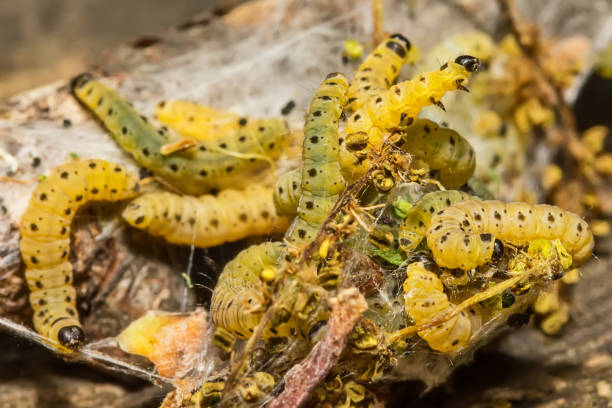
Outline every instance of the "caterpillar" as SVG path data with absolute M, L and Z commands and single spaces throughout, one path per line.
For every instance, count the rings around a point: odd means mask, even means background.
M 455 204 L 440 211 L 432 218 L 426 234 L 428 245 L 438 265 L 449 268 L 457 268 L 469 270 L 490 261 L 495 256 L 500 255 L 503 250 L 503 243 L 519 246 L 525 245 L 537 238 L 552 240 L 558 239 L 573 258 L 573 267 L 579 266 L 589 259 L 594 243 L 593 236 L 588 225 L 580 216 L 555 206 L 547 205 L 532 205 L 518 202 L 506 203 L 491 200 L 483 201 L 470 200 Z
M 262 278 L 262 272 L 276 269 L 283 247 L 280 242 L 267 242 L 262 244 L 249 247 L 238 254 L 234 259 L 227 263 L 220 275 L 212 296 L 210 312 L 215 325 L 222 327 L 240 338 L 249 338 L 258 324 L 265 310 L 264 283 L 263 279 L 268 277 L 264 273 Z M 289 335 L 290 331 L 286 324 L 275 327 L 267 327 L 262 336 L 264 338 Z
M 243 190 L 225 189 L 218 196 L 206 195 L 198 197 L 182 196 L 167 192 L 158 192 L 145 194 L 135 199 L 124 209 L 122 216 L 132 226 L 144 230 L 153 235 L 162 237 L 167 241 L 174 244 L 191 245 L 202 248 L 212 247 L 227 242 L 232 242 L 249 236 L 276 233 L 284 233 L 290 221 L 286 218 L 277 216 L 272 199 L 272 188 L 255 183 Z
M 407 128 L 405 132 L 401 132 L 400 148 L 426 163 L 430 169 L 439 172 L 440 182 L 448 189 L 455 189 L 466 183 L 474 173 L 476 165 L 474 149 L 469 142 L 454 130 L 440 126 L 435 122 L 420 118 Z
M 76 304 L 76 293 L 72 283 L 72 267 L 68 259 L 70 250 L 70 228 L 73 217 L 80 207 L 88 202 L 97 200 L 116 201 L 135 196 L 137 178 L 127 172 L 125 168 L 117 164 L 101 160 L 80 160 L 62 165 L 52 170 L 48 177 L 37 186 L 31 196 L 28 207 L 21 218 L 20 227 L 21 236 L 20 247 L 21 255 L 26 266 L 25 277 L 31 292 L 29 299 L 34 312 L 33 323 L 37 332 L 69 349 L 76 349 L 84 340 L 84 334 L 80 324 Z
M 415 262 L 407 266 L 407 277 L 403 284 L 406 313 L 414 320 L 415 325 L 427 323 L 440 313 L 444 311 L 450 311 L 454 307 L 444 292 L 444 287 L 439 277 L 433 272 L 427 270 L 423 262 Z M 477 326 L 477 322 L 472 322 L 467 311 L 463 311 L 456 316 L 432 328 L 419 331 L 418 335 L 426 341 L 430 348 L 442 352 L 449 352 L 454 351 L 468 344 L 473 330 L 473 323 Z
M 305 121 L 302 157 L 301 194 L 298 206 L 297 215 L 285 236 L 288 241 L 298 243 L 307 243 L 312 241 L 322 223 L 335 203 L 339 194 L 345 187 L 345 182 L 340 172 L 340 165 L 338 161 L 339 144 L 338 139 L 338 122 L 347 98 L 346 94 L 348 86 L 345 76 L 339 73 L 331 73 L 322 83 L 312 99 Z
M 458 57 L 453 61 L 443 64 L 439 70 L 419 75 L 411 80 L 405 81 L 395 85 L 379 96 L 368 101 L 365 105 L 350 116 L 347 122 L 346 139 L 350 139 L 351 134 L 367 134 L 367 140 L 363 148 L 381 146 L 386 131 L 405 127 L 412 124 L 423 107 L 434 104 L 444 109 L 441 99 L 446 92 L 456 90 L 468 90 L 465 86 L 471 73 L 477 71 L 480 65 L 479 59 L 468 55 L 463 55 Z M 343 142 L 341 157 L 341 163 L 345 173 L 354 178 L 364 174 L 369 167 L 368 161 L 355 155 L 352 148 Z
M 353 80 L 349 86 L 347 95 L 348 97 L 348 105 L 351 110 L 355 111 L 363 107 L 366 102 L 373 97 L 383 93 L 388 89 L 397 77 L 403 64 L 411 60 L 415 60 L 417 56 L 416 48 L 412 47 L 410 41 L 400 34 L 393 34 L 376 47 L 366 58 L 356 71 Z
M 486 63 L 492 59 L 496 51 L 496 46 L 494 41 L 487 33 L 477 30 L 472 30 L 459 33 L 444 40 L 432 48 L 418 65 L 419 68 L 426 70 L 434 69 L 439 65 L 439 61 L 443 61 L 461 53 L 477 57 L 481 62 Z
M 414 206 L 409 209 L 399 228 L 398 237 L 400 248 L 407 253 L 409 253 L 416 249 L 426 235 L 427 227 L 430 225 L 431 219 L 435 213 L 438 213 L 441 209 L 462 201 L 467 201 L 475 197 L 463 192 L 450 190 L 448 191 L 437 191 L 426 194 L 419 199 Z
M 270 167 L 270 162 L 279 157 L 286 143 L 287 127 L 284 121 L 274 121 L 269 127 L 262 126 L 244 133 L 240 132 L 212 142 L 199 142 L 194 148 L 169 155 L 162 154 L 159 149 L 178 140 L 163 128 L 158 129 L 149 123 L 148 119 L 140 114 L 118 93 L 97 81 L 89 74 L 85 73 L 74 78 L 71 83 L 72 91 L 75 97 L 101 120 L 122 148 L 131 154 L 138 163 L 148 169 L 180 191 L 192 195 L 201 195 L 215 189 L 234 188 L 244 187 L 250 183 L 252 174 L 258 173 Z
M 278 214 L 288 216 L 296 216 L 300 197 L 302 193 L 301 184 L 301 169 L 295 169 L 279 176 L 276 181 L 274 187 L 274 192 L 273 197 L 274 201 L 274 205 Z
M 226 137 L 241 137 L 237 133 L 246 134 L 248 138 L 256 138 L 257 133 L 260 128 L 271 129 L 278 129 L 285 133 L 286 129 L 283 118 L 257 118 L 240 116 L 234 113 L 216 110 L 211 107 L 197 104 L 192 102 L 180 100 L 164 101 L 157 104 L 155 116 L 162 123 L 175 130 L 184 137 L 189 137 L 201 142 L 210 142 L 221 141 Z

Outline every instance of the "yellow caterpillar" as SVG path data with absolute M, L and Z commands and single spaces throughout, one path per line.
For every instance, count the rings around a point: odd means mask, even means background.
M 413 48 L 409 40 L 404 37 L 400 34 L 393 34 L 370 53 L 356 71 L 353 80 L 348 89 L 348 103 L 351 110 L 355 111 L 362 107 L 368 100 L 385 92 L 391 85 L 397 77 L 403 64 L 411 60 L 415 60 L 418 55 L 415 48 Z
M 446 92 L 456 90 L 468 90 L 465 86 L 471 73 L 478 70 L 480 64 L 479 59 L 465 54 L 450 62 L 444 64 L 439 70 L 420 75 L 411 80 L 402 82 L 393 86 L 384 93 L 368 101 L 364 106 L 349 117 L 341 153 L 341 163 L 345 174 L 352 178 L 358 177 L 366 172 L 369 167 L 368 161 L 352 153 L 350 143 L 352 135 L 367 134 L 366 145 L 370 148 L 380 146 L 387 131 L 404 128 L 412 124 L 423 107 L 433 104 L 445 108 L 440 101 Z
M 273 197 L 276 210 L 280 215 L 293 216 L 297 215 L 297 208 L 299 203 L 299 199 L 302 193 L 301 184 L 301 169 L 298 168 L 280 175 L 277 179 L 274 186 L 274 193 Z
M 414 320 L 415 326 L 427 323 L 440 313 L 444 311 L 451 311 L 454 305 L 450 303 L 446 294 L 441 280 L 436 274 L 427 270 L 422 262 L 414 262 L 407 267 L 407 278 L 403 283 L 406 313 Z M 419 336 L 425 340 L 432 349 L 443 352 L 454 351 L 468 344 L 472 331 L 472 322 L 467 312 L 463 311 L 456 316 L 432 328 L 423 330 L 418 332 Z
M 220 111 L 208 106 L 200 105 L 192 102 L 180 100 L 162 101 L 156 106 L 156 118 L 161 122 L 180 133 L 182 136 L 192 138 L 198 141 L 207 142 L 221 141 L 225 138 L 232 137 L 238 138 L 242 135 L 247 135 L 248 138 L 253 138 L 260 129 L 285 129 L 284 119 L 280 118 L 255 118 L 242 116 L 229 112 Z
M 499 254 L 503 249 L 502 242 L 518 246 L 522 246 L 537 238 L 552 240 L 558 239 L 573 258 L 573 267 L 579 266 L 589 258 L 594 244 L 593 236 L 588 225 L 580 216 L 555 206 L 545 205 L 532 205 L 524 203 L 505 203 L 498 201 L 475 201 L 471 200 L 455 204 L 440 211 L 433 217 L 427 231 L 427 243 L 438 265 L 448 268 L 458 268 L 469 270 L 490 261 L 494 255 Z
M 428 227 L 434 214 L 438 213 L 441 209 L 462 201 L 470 200 L 475 198 L 464 192 L 450 190 L 452 191 L 438 191 L 426 194 L 412 207 L 408 210 L 404 219 L 403 219 L 399 229 L 398 236 L 400 248 L 404 251 L 408 253 L 414 250 L 426 236 L 427 227 Z
M 250 337 L 265 311 L 265 302 L 264 279 L 269 280 L 266 274 L 276 269 L 282 250 L 282 244 L 278 242 L 268 242 L 252 246 L 241 252 L 224 267 L 212 296 L 210 312 L 215 325 L 222 327 L 241 339 Z M 277 336 L 289 336 L 290 332 L 288 325 L 282 325 L 275 327 L 267 327 L 262 337 L 267 338 Z
M 441 127 L 435 122 L 424 119 L 419 119 L 401 133 L 402 137 L 400 148 L 426 163 L 430 169 L 439 172 L 440 181 L 447 189 L 455 189 L 466 183 L 474 173 L 476 165 L 474 150 L 468 141 L 455 131 L 449 128 Z
M 175 244 L 192 245 L 202 248 L 212 247 L 227 242 L 232 242 L 249 236 L 276 233 L 284 233 L 289 223 L 288 218 L 277 216 L 272 199 L 272 188 L 254 184 L 243 190 L 224 189 L 218 196 L 206 195 L 198 197 L 182 196 L 167 192 L 147 193 L 133 200 L 123 211 L 122 216 L 128 223 L 153 235 L 162 237 L 167 241 Z
M 42 335 L 70 349 L 75 349 L 85 340 L 76 308 L 76 292 L 72 285 L 72 266 L 69 261 L 70 245 L 70 230 L 72 219 L 80 207 L 90 201 L 104 200 L 111 201 L 122 200 L 134 196 L 137 178 L 128 173 L 124 167 L 113 163 L 101 160 L 81 160 L 62 165 L 54 169 L 47 178 L 38 185 L 32 194 L 28 207 L 22 217 L 20 229 L 21 234 L 20 251 L 26 265 L 25 278 L 31 291 L 30 302 L 34 311 L 34 328 Z
M 312 99 L 305 121 L 302 157 L 301 194 L 296 217 L 286 235 L 288 241 L 298 243 L 308 243 L 312 241 L 321 225 L 334 205 L 340 193 L 345 187 L 345 182 L 340 172 L 340 165 L 338 161 L 339 144 L 338 139 L 338 122 L 347 98 L 346 94 L 348 86 L 346 78 L 340 73 L 331 73 L 322 83 Z
M 182 141 L 167 132 L 164 128 L 158 129 L 149 123 L 148 119 L 140 114 L 118 93 L 95 80 L 88 74 L 81 74 L 72 81 L 72 91 L 76 98 L 95 114 L 103 123 L 123 149 L 130 153 L 139 164 L 152 171 L 159 177 L 183 192 L 193 195 L 201 195 L 213 189 L 236 188 L 244 187 L 252 181 L 251 175 L 258 173 L 270 167 L 271 161 L 279 157 L 286 143 L 287 127 L 283 121 L 272 121 L 268 127 L 262 126 L 244 133 L 240 132 L 212 142 L 201 142 L 190 145 L 190 149 L 181 151 L 168 155 L 162 154 L 161 147 Z

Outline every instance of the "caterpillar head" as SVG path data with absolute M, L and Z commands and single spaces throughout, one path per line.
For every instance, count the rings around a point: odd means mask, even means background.
M 391 40 L 392 39 L 394 39 L 399 41 L 403 43 L 408 51 L 409 49 L 410 51 L 412 44 L 411 46 L 411 42 L 401 34 L 397 33 L 390 35 Z
M 480 60 L 477 58 L 472 56 L 466 55 L 462 55 L 458 57 L 457 57 L 454 62 L 465 67 L 467 71 L 472 72 L 474 72 L 478 70 L 480 66 Z
M 82 73 L 71 79 L 70 84 L 70 88 L 73 93 L 77 89 L 81 88 L 82 87 L 86 84 L 93 79 L 93 75 L 87 72 L 83 73 Z
M 72 350 L 78 349 L 80 345 L 84 342 L 85 338 L 84 333 L 80 326 L 72 325 L 70 326 L 66 326 L 59 330 L 58 335 L 58 340 L 61 345 L 68 348 Z

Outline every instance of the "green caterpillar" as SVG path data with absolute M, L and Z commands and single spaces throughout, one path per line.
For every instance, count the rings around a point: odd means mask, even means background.
M 144 194 L 131 202 L 122 213 L 123 218 L 134 227 L 144 230 L 153 235 L 162 237 L 167 241 L 175 244 L 188 245 L 204 248 L 215 246 L 227 242 L 232 242 L 250 236 L 278 233 L 284 233 L 289 223 L 288 219 L 277 215 L 272 200 L 272 189 L 259 184 L 253 184 L 244 190 L 225 189 L 218 196 L 206 195 L 198 197 L 182 196 L 166 192 Z
M 21 235 L 20 248 L 22 257 L 26 265 L 25 278 L 31 292 L 30 303 L 34 312 L 34 327 L 40 334 L 70 349 L 76 349 L 84 340 L 84 334 L 81 327 L 76 306 L 76 292 L 72 284 L 72 266 L 69 260 L 70 246 L 70 228 L 72 220 L 79 208 L 90 201 L 118 201 L 135 196 L 137 178 L 127 172 L 123 166 L 101 160 L 80 160 L 62 165 L 54 169 L 45 180 L 38 185 L 32 194 L 28 207 L 21 218 Z
M 268 126 L 260 126 L 247 132 L 239 132 L 214 141 L 195 143 L 195 147 L 169 155 L 161 154 L 160 149 L 164 146 L 181 140 L 170 135 L 164 128 L 158 129 L 149 123 L 148 119 L 140 114 L 118 93 L 92 78 L 90 74 L 85 73 L 74 78 L 71 83 L 73 95 L 96 115 L 103 123 L 123 149 L 130 153 L 138 163 L 183 192 L 192 195 L 201 195 L 214 189 L 239 188 L 247 186 L 252 179 L 252 175 L 269 168 L 272 161 L 280 156 L 287 139 L 288 130 L 285 122 L 281 120 L 271 121 Z
M 300 197 L 297 215 L 285 237 L 289 242 L 300 243 L 308 243 L 312 241 L 317 233 L 320 226 L 326 218 L 341 192 L 345 187 L 345 182 L 340 172 L 340 165 L 338 161 L 339 144 L 338 139 L 338 122 L 344 106 L 348 100 L 346 95 L 348 86 L 345 76 L 339 73 L 331 73 L 322 83 L 312 99 L 306 118 L 304 129 L 304 137 L 302 155 L 303 162 L 302 166 L 301 185 L 302 193 Z
M 474 199 L 471 195 L 463 192 L 450 190 L 452 191 L 438 191 L 426 194 L 418 200 L 414 206 L 409 209 L 405 217 L 402 221 L 398 234 L 400 248 L 407 253 L 413 252 L 426 236 L 427 228 L 430 224 L 432 217 L 442 209 L 459 202 Z

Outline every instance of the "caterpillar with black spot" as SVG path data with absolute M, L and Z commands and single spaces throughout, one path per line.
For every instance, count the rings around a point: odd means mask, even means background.
M 302 155 L 301 193 L 296 216 L 285 237 L 288 241 L 296 243 L 308 243 L 312 241 L 317 233 L 319 228 L 336 202 L 339 195 L 345 188 L 345 181 L 340 172 L 340 165 L 338 161 L 339 142 L 338 137 L 338 123 L 344 107 L 347 101 L 347 92 L 348 84 L 345 76 L 339 73 L 331 73 L 322 83 L 312 99 L 305 121 Z
M 204 195 L 199 197 L 183 196 L 167 192 L 159 192 L 144 194 L 134 200 L 124 209 L 122 216 L 130 225 L 143 230 L 154 236 L 160 236 L 172 244 L 191 245 L 202 248 L 212 247 L 227 242 L 233 242 L 249 236 L 284 233 L 290 223 L 288 218 L 278 216 L 274 208 L 272 188 L 257 184 L 253 184 L 244 190 L 227 189 L 220 192 L 218 196 Z
M 350 116 L 347 122 L 346 137 L 342 145 L 341 162 L 345 174 L 352 179 L 363 175 L 369 167 L 368 161 L 355 155 L 352 147 L 347 145 L 346 141 L 353 134 L 367 134 L 367 139 L 363 148 L 372 148 L 382 145 L 386 131 L 404 128 L 412 124 L 423 107 L 434 104 L 444 109 L 441 99 L 447 91 L 468 90 L 465 86 L 471 73 L 477 71 L 480 65 L 478 58 L 466 55 L 458 56 L 454 61 L 443 64 L 439 70 L 419 75 L 411 80 L 402 82 L 391 87 L 384 93 L 368 101 L 365 105 Z
M 444 292 L 444 287 L 439 277 L 433 272 L 428 271 L 422 262 L 414 262 L 407 267 L 407 277 L 403 284 L 406 313 L 414 320 L 415 325 L 425 324 L 432 320 L 435 316 L 445 311 L 451 312 L 454 306 Z M 466 311 L 461 311 L 459 314 L 432 328 L 419 331 L 418 335 L 426 341 L 430 348 L 442 352 L 451 352 L 463 347 L 468 344 L 473 330 L 473 325 L 478 326 L 478 320 L 473 322 Z
M 301 169 L 298 168 L 282 174 L 277 179 L 274 186 L 274 193 L 273 195 L 274 205 L 279 215 L 292 216 L 296 215 L 300 197 L 302 193 L 301 184 Z
M 455 204 L 440 211 L 432 218 L 426 234 L 427 242 L 437 264 L 443 267 L 469 270 L 492 260 L 493 256 L 501 253 L 504 243 L 516 246 L 522 246 L 537 238 L 552 240 L 558 239 L 573 258 L 572 267 L 578 267 L 590 258 L 594 242 L 593 235 L 587 223 L 578 215 L 551 205 L 533 205 L 518 202 L 508 203 L 493 200 L 481 201 L 470 200 Z
M 415 60 L 418 54 L 408 39 L 400 34 L 393 34 L 376 47 L 366 58 L 356 71 L 353 80 L 349 86 L 348 91 L 348 105 L 351 110 L 355 111 L 364 106 L 365 103 L 374 96 L 384 93 L 391 85 L 395 80 L 399 74 L 401 67 L 410 60 Z
M 245 187 L 252 181 L 253 175 L 268 169 L 273 161 L 280 156 L 287 141 L 287 124 L 281 120 L 272 122 L 268 125 L 230 135 L 212 142 L 197 142 L 194 147 L 168 155 L 162 154 L 161 147 L 180 141 L 163 128 L 158 129 L 132 107 L 130 103 L 113 90 L 92 78 L 91 74 L 81 74 L 71 81 L 73 95 L 101 120 L 122 148 L 131 154 L 138 163 L 180 191 L 193 195 L 202 195 L 214 189 L 235 188 Z
M 398 144 L 401 150 L 408 152 L 416 158 L 426 163 L 430 169 L 438 172 L 440 181 L 446 189 L 455 189 L 466 183 L 474 173 L 476 165 L 476 160 L 474 150 L 470 143 L 458 133 L 451 129 L 443 127 L 432 121 L 424 119 L 418 119 L 410 126 L 406 128 L 405 132 L 401 132 L 401 139 Z
M 474 199 L 474 197 L 466 193 L 459 191 L 450 190 L 433 192 L 423 195 L 406 213 L 406 215 L 402 221 L 398 233 L 398 237 L 400 248 L 407 253 L 413 252 L 426 236 L 427 228 L 431 222 L 431 218 L 442 209 L 459 202 Z
M 28 207 L 21 218 L 20 230 L 21 234 L 20 249 L 22 257 L 26 266 L 25 277 L 31 292 L 29 299 L 34 312 L 33 321 L 36 332 L 69 349 L 76 349 L 84 340 L 76 306 L 76 293 L 72 283 L 72 266 L 68 258 L 70 251 L 70 230 L 72 219 L 80 207 L 90 201 L 118 201 L 133 197 L 136 193 L 137 178 L 120 165 L 102 160 L 82 160 L 64 164 L 52 170 L 48 177 L 37 186 L 31 196 Z
M 255 136 L 260 128 L 286 130 L 283 118 L 260 118 L 240 116 L 234 113 L 217 110 L 211 107 L 184 100 L 173 100 L 171 101 L 163 101 L 157 104 L 155 116 L 162 123 L 175 130 L 183 136 L 204 142 L 216 142 L 228 137 L 240 137 L 239 133 Z
M 257 326 L 265 310 L 265 279 L 269 279 L 265 273 L 275 272 L 284 246 L 278 242 L 267 242 L 262 244 L 252 246 L 240 252 L 234 259 L 227 263 L 220 275 L 212 296 L 210 312 L 215 325 L 229 331 L 239 338 L 249 338 Z M 282 325 L 275 327 L 267 327 L 261 338 L 279 336 L 283 337 L 290 335 L 289 325 Z

